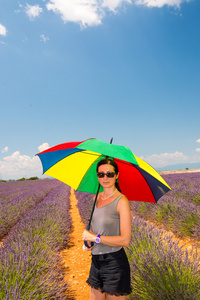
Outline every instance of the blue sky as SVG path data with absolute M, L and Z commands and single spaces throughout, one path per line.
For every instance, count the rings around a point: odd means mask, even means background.
M 113 137 L 113 143 L 127 146 L 139 157 L 143 158 L 155 168 L 160 168 L 170 164 L 200 162 L 200 31 L 200 2 L 196 0 L 45 0 L 26 1 L 0 0 L 0 124 L 1 128 L 0 145 L 0 178 L 4 179 L 37 176 L 41 176 L 42 168 L 39 159 L 34 155 L 44 149 L 68 141 L 79 141 L 92 137 L 108 142 Z

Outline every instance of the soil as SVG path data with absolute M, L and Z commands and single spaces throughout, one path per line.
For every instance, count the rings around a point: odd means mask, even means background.
M 85 300 L 89 299 L 89 287 L 86 282 L 88 277 L 90 268 L 91 260 L 91 252 L 89 251 L 83 250 L 82 234 L 85 229 L 85 227 L 81 220 L 77 206 L 77 200 L 74 193 L 74 189 L 71 189 L 71 193 L 70 197 L 71 207 L 70 211 L 72 219 L 72 229 L 70 235 L 70 243 L 68 249 L 63 250 L 61 254 L 64 260 L 67 271 L 66 278 L 68 281 L 71 288 L 72 294 L 76 300 Z

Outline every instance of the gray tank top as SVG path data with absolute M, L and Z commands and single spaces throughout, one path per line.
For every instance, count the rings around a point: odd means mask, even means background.
M 99 234 L 103 236 L 116 236 L 120 235 L 120 219 L 119 215 L 117 211 L 117 206 L 120 199 L 123 195 L 120 195 L 114 200 L 110 203 L 102 207 L 99 208 L 98 209 L 96 205 L 95 208 L 92 219 L 91 226 L 93 232 L 98 235 Z M 94 243 L 93 250 L 92 248 L 92 253 L 93 255 L 102 254 L 113 252 L 115 252 L 121 249 L 123 247 L 112 247 L 107 245 Z

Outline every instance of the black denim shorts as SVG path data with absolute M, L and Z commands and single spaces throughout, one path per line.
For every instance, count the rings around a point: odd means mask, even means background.
M 123 248 L 116 252 L 105 254 L 96 255 L 92 255 L 92 260 L 90 272 L 87 282 L 91 287 L 99 290 L 100 289 L 103 294 L 105 292 L 111 295 L 121 296 L 123 295 L 127 295 L 131 293 L 130 270 L 130 266 L 125 252 Z

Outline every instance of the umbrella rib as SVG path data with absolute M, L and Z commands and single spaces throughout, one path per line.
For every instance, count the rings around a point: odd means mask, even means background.
M 94 155 L 94 156 L 98 156 L 98 157 L 101 156 L 102 154 L 96 152 L 96 153 L 94 152 L 94 153 L 90 152 L 88 150 L 84 150 L 84 149 L 79 149 L 83 151 L 80 151 L 80 153 L 82 153 L 82 154 L 87 154 L 87 155 Z M 87 151 L 88 151 L 88 152 Z
M 91 164 L 87 169 L 82 177 L 81 182 L 80 180 L 79 186 L 80 186 L 84 178 L 91 166 Z M 99 156 L 97 155 L 96 154 L 97 158 L 92 164 L 94 164 L 101 155 L 101 153 Z M 85 152 L 84 154 L 86 154 Z
M 155 195 L 154 195 L 152 187 L 150 186 L 147 180 L 143 174 L 139 170 L 139 169 L 143 170 L 138 166 L 135 167 L 146 182 L 146 183 L 148 186 L 150 190 L 152 195 L 154 198 L 156 202 L 157 203 L 160 198 L 165 194 L 163 193 L 164 191 L 161 186 L 160 189 L 158 186 L 159 190 L 160 190 L 161 187 L 163 195 L 158 196 L 160 197 L 155 197 Z M 155 180 L 161 184 L 163 183 L 161 182 L 156 178 L 154 177 Z M 144 173 L 148 174 L 144 169 L 143 171 Z
M 98 157 L 102 155 L 100 153 L 98 156 L 98 154 L 94 152 L 95 153 L 87 152 L 86 153 L 87 150 L 80 149 L 79 153 L 90 155 L 93 155 Z M 67 157 L 65 157 L 64 157 L 60 159 L 53 165 L 54 166 L 60 162 L 64 159 Z M 44 174 L 50 169 L 51 169 L 52 166 L 50 166 L 50 167 L 45 170 L 45 173 L 44 171 L 43 169 L 43 174 Z M 74 155 L 74 153 L 72 153 L 67 156 L 68 157 L 71 157 L 69 156 Z
M 118 161 L 127 165 L 130 165 L 137 166 L 139 165 L 129 162 L 127 162 L 121 159 L 116 158 L 111 156 L 107 156 L 107 155 L 95 152 L 88 150 L 80 149 L 80 150 L 84 151 L 80 153 L 87 154 L 97 156 L 105 156 L 105 158 L 107 157 L 111 159 L 115 159 L 113 160 Z M 90 151 L 89 153 L 86 151 Z
M 149 188 L 153 197 L 156 201 L 157 203 L 157 201 L 154 196 L 152 189 L 146 179 L 143 175 L 139 170 L 140 169 L 142 169 L 138 166 L 134 167 L 136 168 L 145 181 Z M 144 172 L 145 172 L 145 171 L 144 170 Z
M 127 165 L 137 166 L 139 165 L 129 162 L 127 162 L 123 160 L 117 159 L 119 158 L 114 158 L 114 160 Z

